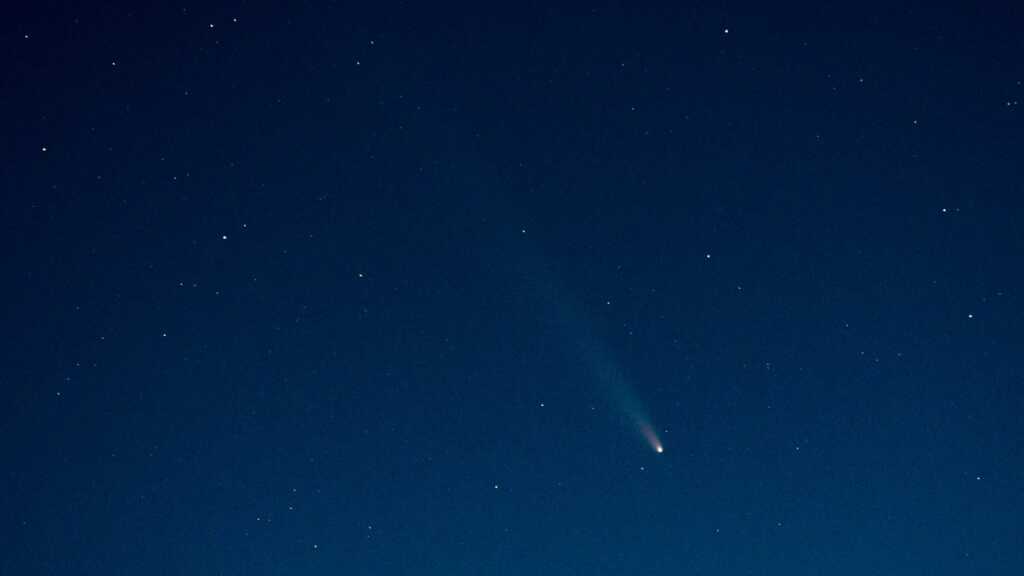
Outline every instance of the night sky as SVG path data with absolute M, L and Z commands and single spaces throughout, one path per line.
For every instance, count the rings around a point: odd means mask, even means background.
M 28 3 L 0 18 L 0 256 L 3 266 L 0 366 L 0 574 L 442 575 L 1007 575 L 1024 573 L 1024 116 L 1024 10 L 1010 3 L 829 4 L 543 3 L 235 3 L 145 6 L 104 2 Z

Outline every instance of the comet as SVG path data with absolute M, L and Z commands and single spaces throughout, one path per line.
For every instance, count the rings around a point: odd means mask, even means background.
M 592 313 L 588 313 L 581 302 L 570 297 L 556 279 L 544 273 L 544 267 L 537 265 L 545 260 L 538 255 L 526 253 L 523 259 L 521 272 L 531 279 L 530 288 L 546 306 L 547 315 L 551 323 L 559 329 L 562 340 L 567 343 L 566 351 L 576 356 L 573 363 L 581 368 L 585 376 L 606 398 L 610 408 L 621 416 L 627 428 L 632 428 L 648 447 L 658 454 L 664 453 L 665 449 L 646 407 L 626 368 L 602 336 Z M 524 247 L 517 238 L 516 251 L 529 250 L 529 243 Z
M 664 452 L 664 447 L 652 425 L 645 419 L 641 419 L 637 418 L 637 425 L 641 434 L 650 446 L 656 453 L 660 454 Z
M 614 361 L 611 353 L 600 342 L 592 341 L 585 349 L 584 358 L 592 370 L 596 380 L 607 396 L 611 405 L 624 415 L 628 424 L 638 432 L 640 436 L 655 453 L 664 453 L 664 446 L 643 403 L 618 362 Z

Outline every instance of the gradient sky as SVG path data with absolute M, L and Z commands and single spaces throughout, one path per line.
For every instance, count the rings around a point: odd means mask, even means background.
M 0 574 L 445 575 L 1014 575 L 1024 573 L 1024 273 L 1024 12 L 1010 3 L 817 3 L 786 7 L 761 3 L 435 3 L 207 2 L 151 8 L 107 2 L 30 2 L 0 18 L 0 206 L 4 345 L 0 349 Z M 648 424 L 666 447 L 659 455 L 637 431 Z

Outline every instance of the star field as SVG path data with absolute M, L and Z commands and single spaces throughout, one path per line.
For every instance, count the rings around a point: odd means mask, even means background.
M 1021 361 L 1024 127 L 1021 11 L 1012 5 L 729 5 L 309 3 L 268 7 L 236 2 L 165 6 L 44 2 L 18 7 L 0 23 L 3 223 L 2 463 L 0 574 L 934 574 L 1019 574 L 1024 567 L 1024 366 Z

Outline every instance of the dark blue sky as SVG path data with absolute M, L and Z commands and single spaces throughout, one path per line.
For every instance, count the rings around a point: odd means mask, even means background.
M 1022 360 L 1024 218 L 1024 11 L 1007 3 L 766 6 L 762 3 L 688 6 L 603 2 L 587 5 L 516 4 L 212 3 L 145 8 L 129 3 L 42 3 L 8 14 L 0 25 L 0 176 L 3 267 L 0 570 L 4 574 L 728 575 L 1017 574 L 1024 572 L 1024 367 Z M 666 449 L 659 455 L 636 429 L 649 424 Z

